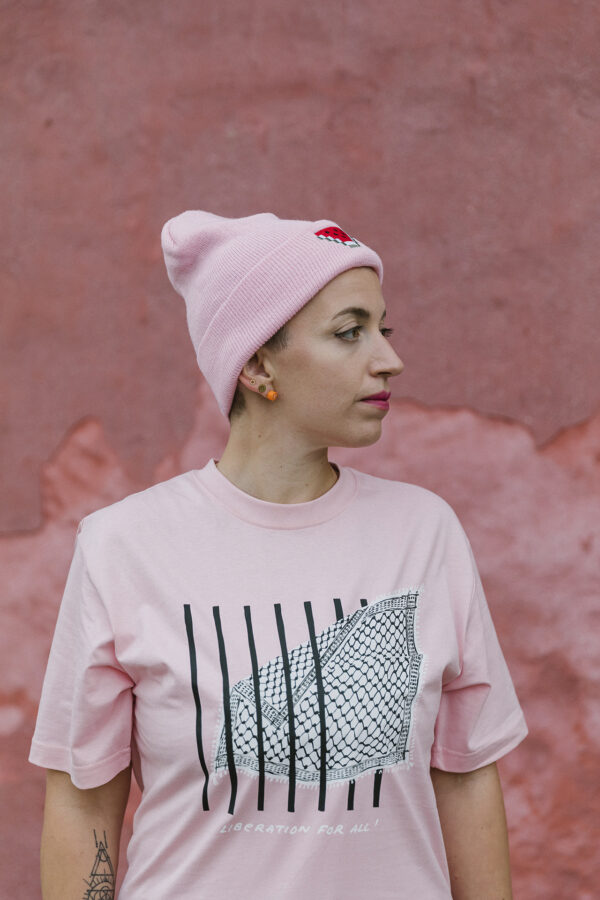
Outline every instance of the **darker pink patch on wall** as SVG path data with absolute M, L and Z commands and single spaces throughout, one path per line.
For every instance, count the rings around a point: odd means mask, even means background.
M 88 512 L 220 455 L 229 430 L 197 369 L 181 301 L 167 281 L 160 246 L 160 226 L 187 207 L 236 216 L 267 210 L 286 217 L 329 218 L 379 252 L 385 267 L 383 290 L 395 346 L 407 367 L 393 387 L 380 443 L 360 450 L 331 449 L 331 459 L 383 476 L 425 485 L 451 502 L 470 536 L 503 648 L 530 726 L 530 738 L 500 762 L 510 826 L 515 898 L 590 900 L 597 895 L 599 832 L 594 800 L 600 760 L 598 633 L 600 426 L 598 148 L 600 144 L 598 15 L 595 3 L 535 0 L 525 3 L 290 3 L 280 0 L 251 3 L 43 3 L 26 0 L 3 10 L 2 107 L 3 187 L 0 355 L 2 462 L 0 469 L 0 568 L 3 572 L 0 641 L 0 771 L 2 891 L 8 896 L 36 900 L 44 773 L 25 762 L 49 646 L 79 519 Z M 123 841 L 138 797 L 133 793 Z

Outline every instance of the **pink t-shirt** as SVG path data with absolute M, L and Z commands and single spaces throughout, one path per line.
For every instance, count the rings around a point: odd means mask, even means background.
M 80 522 L 46 674 L 30 758 L 34 764 L 69 772 L 76 787 L 90 788 L 107 782 L 132 761 L 143 795 L 135 818 L 121 900 L 349 900 L 450 899 L 449 876 L 429 768 L 466 772 L 497 760 L 521 742 L 528 732 L 493 625 L 469 541 L 451 505 L 428 489 L 339 466 L 339 481 L 316 500 L 294 504 L 267 503 L 239 489 L 220 472 L 212 458 L 203 467 L 172 478 L 87 515 Z

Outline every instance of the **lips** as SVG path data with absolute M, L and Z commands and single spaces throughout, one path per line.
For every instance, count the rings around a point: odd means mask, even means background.
M 391 393 L 383 391 L 378 393 L 361 398 L 361 400 L 379 400 L 386 401 L 390 399 Z

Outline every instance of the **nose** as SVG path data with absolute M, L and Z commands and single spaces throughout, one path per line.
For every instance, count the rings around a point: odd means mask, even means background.
M 403 362 L 401 358 L 395 353 L 394 354 L 397 362 L 395 367 L 392 371 L 392 374 L 396 375 L 397 374 L 401 374 L 405 367 Z
M 383 351 L 373 360 L 373 368 L 376 373 L 385 374 L 392 376 L 401 374 L 405 367 L 403 362 L 394 349 L 387 338 L 382 335 L 383 347 Z

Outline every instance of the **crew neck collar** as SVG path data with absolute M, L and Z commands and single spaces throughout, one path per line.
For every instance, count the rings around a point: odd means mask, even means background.
M 250 523 L 269 528 L 299 528 L 318 524 L 332 518 L 343 510 L 355 495 L 358 483 L 354 472 L 351 468 L 332 463 L 333 467 L 340 472 L 338 479 L 326 492 L 315 499 L 299 503 L 281 503 L 266 501 L 255 497 L 237 487 L 217 467 L 218 459 L 210 458 L 203 468 L 192 470 L 201 486 L 228 509 L 233 515 Z

